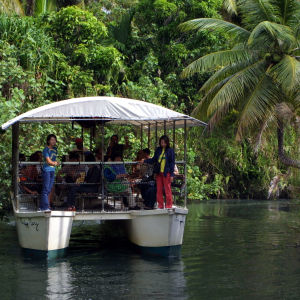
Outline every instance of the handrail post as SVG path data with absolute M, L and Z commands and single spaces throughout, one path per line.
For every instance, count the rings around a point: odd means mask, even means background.
M 16 199 L 17 203 L 17 210 L 19 209 L 19 205 L 18 188 L 19 165 L 19 122 L 17 122 L 12 125 L 12 191 L 14 199 Z
M 102 125 L 101 129 L 102 135 L 102 156 L 101 167 L 102 165 L 101 170 L 101 176 L 102 188 L 101 186 L 102 192 L 101 190 L 102 196 L 102 210 L 104 213 L 104 191 L 105 193 L 104 186 L 104 163 L 103 165 L 104 161 L 104 122 L 102 119 L 101 125 Z
M 143 148 L 143 125 L 141 125 L 141 151 Z
M 185 160 L 184 168 L 185 184 L 184 201 L 185 209 L 187 205 L 187 133 L 186 118 L 184 121 L 184 162 Z

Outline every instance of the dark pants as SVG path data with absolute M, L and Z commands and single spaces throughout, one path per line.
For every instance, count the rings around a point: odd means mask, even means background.
M 40 208 L 41 210 L 45 210 L 49 209 L 49 202 L 48 197 L 50 193 L 54 183 L 54 171 L 51 171 L 47 172 L 43 170 L 42 171 L 42 182 L 41 201 Z
M 75 186 L 71 187 L 71 188 L 68 195 L 67 202 L 69 205 L 73 205 L 74 207 L 76 198 L 76 193 L 96 193 L 98 190 L 98 186 L 92 185 L 93 186 L 87 185 L 83 185 L 79 186 Z

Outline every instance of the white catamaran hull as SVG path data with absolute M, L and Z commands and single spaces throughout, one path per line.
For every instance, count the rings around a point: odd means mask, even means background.
M 130 220 L 122 221 L 122 226 L 129 240 L 138 247 L 139 252 L 150 255 L 167 256 L 175 256 L 180 255 L 184 231 L 186 216 L 189 210 L 181 208 L 175 208 L 171 210 L 166 209 L 162 210 L 144 211 L 132 212 L 132 219 Z
M 150 255 L 171 256 L 175 256 L 180 254 L 184 230 L 186 215 L 189 210 L 175 207 L 171 210 L 131 211 L 119 213 L 107 213 L 103 212 L 95 213 L 79 213 L 73 212 L 53 211 L 48 213 L 42 212 L 15 212 L 16 225 L 20 244 L 25 257 L 55 259 L 63 257 L 66 255 L 69 244 L 73 220 L 97 220 L 116 221 L 120 223 L 130 241 L 138 247 L 139 252 Z
M 54 259 L 64 257 L 68 247 L 70 238 L 74 212 L 53 212 L 49 213 L 41 212 L 15 212 L 16 227 L 21 248 L 25 257 Z

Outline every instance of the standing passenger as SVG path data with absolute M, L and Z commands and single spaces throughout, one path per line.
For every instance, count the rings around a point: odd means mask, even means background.
M 144 160 L 144 163 L 153 163 L 160 162 L 161 164 L 160 168 L 160 172 L 157 176 L 156 180 L 157 184 L 157 200 L 159 209 L 164 209 L 163 191 L 165 191 L 166 199 L 166 208 L 172 208 L 173 198 L 172 200 L 171 182 L 173 181 L 174 177 L 175 155 L 174 151 L 170 146 L 169 140 L 168 136 L 164 135 L 159 139 L 159 147 L 157 147 L 153 158 L 151 158 Z
M 59 165 L 59 163 L 56 159 L 57 155 L 57 148 L 55 147 L 56 143 L 57 140 L 55 135 L 54 134 L 50 134 L 47 138 L 47 147 L 45 147 L 43 151 L 43 155 L 44 163 L 42 169 L 42 183 L 41 202 L 40 206 L 39 211 L 50 211 L 49 206 L 49 202 L 48 197 L 50 193 L 54 183 L 54 179 L 55 167 Z

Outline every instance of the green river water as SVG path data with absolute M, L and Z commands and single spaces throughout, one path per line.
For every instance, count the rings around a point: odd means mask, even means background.
M 96 222 L 79 222 L 74 224 L 67 258 L 55 261 L 27 260 L 22 258 L 13 217 L 0 221 L 0 299 L 25 299 L 177 299 L 300 299 L 300 249 L 295 246 L 299 241 L 299 215 L 288 201 L 221 200 L 189 204 L 189 212 L 186 224 L 181 257 L 173 258 L 148 257 L 137 254 L 123 236 L 114 232 L 104 234 L 98 229 L 103 226 Z

